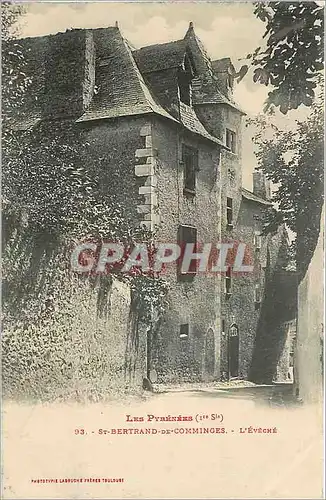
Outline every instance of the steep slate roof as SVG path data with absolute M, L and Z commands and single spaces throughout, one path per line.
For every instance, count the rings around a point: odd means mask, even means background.
M 194 109 L 181 103 L 179 116 L 173 116 L 158 102 L 145 82 L 143 76 L 151 72 L 182 66 L 186 52 L 192 57 L 192 51 L 187 36 L 182 40 L 161 44 L 156 44 L 133 51 L 130 45 L 122 36 L 117 26 L 90 30 L 94 37 L 96 60 L 96 82 L 97 92 L 93 97 L 87 109 L 76 121 L 80 123 L 103 119 L 154 113 L 166 118 L 176 123 L 182 124 L 186 129 L 227 149 L 224 143 L 209 133 L 198 118 Z M 44 82 L 44 54 L 50 37 L 55 35 L 24 39 L 24 44 L 31 44 L 36 47 L 35 55 L 32 59 L 32 64 L 36 64 L 33 71 L 40 80 L 40 88 Z M 12 123 L 13 128 L 25 130 L 31 128 L 41 121 L 43 116 L 41 109 L 36 109 L 33 101 L 33 106 L 28 109 L 26 115 L 20 116 L 17 123 Z M 210 72 L 210 60 L 201 42 L 195 35 L 192 29 L 193 38 L 199 49 L 199 59 L 197 54 L 195 69 L 208 67 Z M 215 102 L 225 102 L 223 95 L 215 89 Z M 194 104 L 197 98 L 194 94 Z
M 219 85 L 216 77 L 213 70 L 212 73 L 208 73 L 203 75 L 200 75 L 193 80 L 193 101 L 195 105 L 206 104 L 225 104 L 230 106 L 237 110 L 243 114 L 246 114 L 233 99 L 224 95 L 219 89 Z
M 201 75 L 193 79 L 193 98 L 194 104 L 211 104 L 209 103 L 218 104 L 225 104 L 232 105 L 232 101 L 228 98 L 217 88 L 217 84 L 214 79 L 213 75 Z
M 188 43 L 185 39 L 161 44 L 157 44 L 144 47 L 138 50 L 133 51 L 134 58 L 141 72 L 145 74 L 180 67 L 183 63 L 187 50 Z M 205 128 L 198 118 L 195 111 L 192 107 L 187 106 L 180 102 L 179 111 L 180 109 L 179 118 L 180 122 L 190 131 L 194 133 L 202 136 L 222 146 L 226 147 L 219 139 L 211 135 Z M 207 55 L 205 55 L 205 64 L 206 62 Z M 201 45 L 201 50 L 205 50 L 204 49 Z
M 250 201 L 256 202 L 261 204 L 270 206 L 274 205 L 269 201 L 256 195 L 248 190 L 244 188 L 242 188 L 242 196 L 246 199 Z
M 222 146 L 226 149 L 228 149 L 223 142 L 214 136 L 213 136 L 206 130 L 201 122 L 198 118 L 193 108 L 189 106 L 185 105 L 180 101 L 180 122 L 189 130 L 194 133 L 202 136 Z
M 214 81 L 214 77 L 205 80 L 198 76 L 193 82 L 194 90 L 193 95 L 193 99 L 194 105 L 209 104 L 225 104 L 230 106 L 238 111 L 244 115 L 247 113 L 232 99 L 227 97 L 218 89 L 218 85 L 216 81 Z
M 96 77 L 96 84 L 98 88 L 98 93 L 94 96 L 90 105 L 86 111 L 76 122 L 83 122 L 93 120 L 149 113 L 153 112 L 170 119 L 176 121 L 166 110 L 156 102 L 148 89 L 134 60 L 130 49 L 127 43 L 121 35 L 118 27 L 104 28 L 93 30 L 96 47 L 97 60 Z
M 183 40 L 179 40 L 162 44 L 157 44 L 143 47 L 137 50 L 133 51 L 133 55 L 138 66 L 142 73 L 157 71 L 181 66 L 185 57 L 186 49 L 186 42 Z
M 194 59 L 197 71 L 199 73 L 208 71 L 211 72 L 211 60 L 207 52 L 205 47 L 201 41 L 197 36 L 194 30 L 193 24 L 194 23 L 190 22 L 189 27 L 184 37 L 184 39 L 190 49 L 194 55 Z
M 212 61 L 212 69 L 215 71 L 219 72 L 223 72 L 227 71 L 230 67 L 231 66 L 234 71 L 234 68 L 231 60 L 228 56 L 224 58 Z
M 215 71 L 221 71 L 218 67 L 222 67 L 232 65 L 230 58 L 226 58 L 215 61 L 211 61 L 204 46 L 201 41 L 197 36 L 194 30 L 192 22 L 190 23 L 189 28 L 184 38 L 190 49 L 196 52 L 195 63 L 198 58 L 203 60 L 205 65 L 201 64 L 201 70 L 192 82 L 193 92 L 193 101 L 194 105 L 207 104 L 224 104 L 228 105 L 244 114 L 245 114 L 233 99 L 231 99 L 223 94 L 220 90 L 218 80 Z
M 132 56 L 138 52 L 138 61 L 147 59 L 145 56 L 151 53 L 152 57 L 148 59 L 150 63 L 147 67 L 153 66 L 155 52 L 160 51 L 161 45 L 150 46 L 149 49 L 131 52 L 129 44 L 124 40 L 118 27 L 93 30 L 97 56 L 96 81 L 98 92 L 93 98 L 88 108 L 82 116 L 75 121 L 80 122 L 85 122 L 102 119 L 151 113 L 155 113 L 183 125 L 188 130 L 224 147 L 223 142 L 208 133 L 194 112 L 190 107 L 187 113 L 180 113 L 179 121 L 173 117 L 156 101 L 148 88 L 136 63 L 137 57 Z M 167 65 L 169 55 L 172 55 L 172 64 L 182 64 L 186 49 L 185 42 L 173 43 L 163 44 L 164 61 Z

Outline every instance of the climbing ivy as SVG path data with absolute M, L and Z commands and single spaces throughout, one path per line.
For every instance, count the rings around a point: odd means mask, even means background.
M 155 234 L 139 228 L 139 222 L 123 197 L 119 188 L 124 165 L 116 164 L 108 185 L 103 186 L 103 173 L 107 167 L 106 159 L 90 153 L 92 145 L 86 141 L 84 131 L 69 120 L 47 122 L 38 120 L 24 121 L 20 113 L 27 91 L 33 90 L 33 80 L 25 74 L 25 53 L 18 42 L 10 44 L 10 51 L 4 48 L 3 67 L 3 93 L 4 99 L 2 159 L 3 188 L 2 195 L 3 217 L 3 326 L 3 378 L 5 394 L 11 397 L 56 398 L 60 390 L 71 396 L 75 387 L 83 381 L 95 387 L 102 378 L 122 378 L 123 367 L 117 365 L 117 354 L 115 345 L 104 355 L 101 346 L 101 341 L 90 343 L 87 332 L 97 335 L 95 320 L 79 311 L 87 310 L 91 295 L 96 294 L 97 322 L 110 316 L 109 299 L 112 277 L 129 287 L 132 295 L 132 313 L 137 325 L 134 335 L 138 336 L 140 323 L 149 326 L 162 315 L 167 305 L 166 299 L 167 287 L 165 281 L 156 275 L 145 275 L 139 271 L 126 276 L 118 269 L 112 270 L 112 276 L 75 276 L 70 269 L 71 250 L 75 244 L 87 238 L 100 243 L 107 240 L 133 246 L 136 241 L 152 242 Z M 10 7 L 7 18 L 2 16 L 2 23 L 9 27 L 19 12 L 12 17 Z M 5 30 L 4 41 L 12 40 L 9 30 Z M 76 306 L 76 297 L 81 299 Z M 107 390 L 111 387 L 108 381 Z

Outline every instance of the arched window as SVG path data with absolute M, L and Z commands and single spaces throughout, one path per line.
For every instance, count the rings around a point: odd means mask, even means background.
M 238 326 L 234 323 L 230 326 L 229 333 L 229 334 L 231 337 L 235 337 L 238 336 L 239 332 Z

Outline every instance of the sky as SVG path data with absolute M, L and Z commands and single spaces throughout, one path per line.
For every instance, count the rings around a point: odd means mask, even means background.
M 59 32 L 71 28 L 90 28 L 112 26 L 117 22 L 124 37 L 136 48 L 156 43 L 162 43 L 183 38 L 189 26 L 189 21 L 193 22 L 196 34 L 204 44 L 212 60 L 230 56 L 236 69 L 240 68 L 245 57 L 263 43 L 264 24 L 254 16 L 252 2 L 182 2 L 135 2 L 36 2 L 24 4 L 27 12 L 20 22 L 20 31 L 22 36 L 36 36 Z M 269 90 L 265 86 L 253 83 L 252 76 L 249 72 L 244 79 L 235 88 L 234 97 L 244 111 L 251 117 L 261 113 Z M 243 144 L 243 186 L 252 190 L 252 173 L 256 162 L 250 130 L 245 130 Z M 287 127 L 292 126 L 294 119 L 298 117 L 298 113 L 290 113 L 285 117 L 280 117 L 280 123 Z

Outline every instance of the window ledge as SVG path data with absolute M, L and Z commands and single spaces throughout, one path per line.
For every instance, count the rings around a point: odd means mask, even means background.
M 188 188 L 184 187 L 183 191 L 184 195 L 190 196 L 192 197 L 196 196 L 196 191 Z
M 228 223 L 227 225 L 227 229 L 231 230 L 232 229 L 235 227 L 233 226 L 235 225 L 231 224 Z

